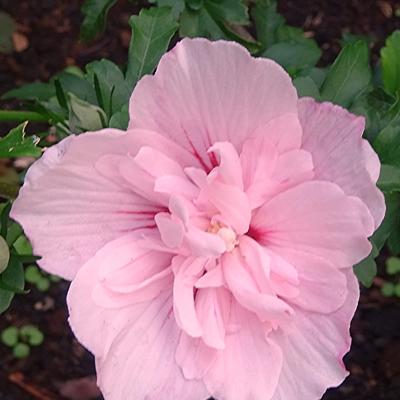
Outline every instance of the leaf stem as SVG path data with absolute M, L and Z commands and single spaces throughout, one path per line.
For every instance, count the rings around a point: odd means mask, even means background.
M 48 118 L 39 113 L 30 111 L 26 111 L 20 110 L 22 111 L 8 110 L 0 110 L 0 121 L 9 121 L 22 122 L 26 121 L 47 122 Z

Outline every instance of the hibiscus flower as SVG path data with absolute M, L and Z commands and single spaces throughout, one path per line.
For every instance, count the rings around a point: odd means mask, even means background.
M 288 74 L 272 60 L 251 57 L 242 46 L 225 41 L 184 40 L 162 57 L 154 76 L 145 76 L 137 85 L 130 100 L 130 124 L 127 132 L 110 129 L 69 137 L 50 149 L 27 172 L 25 183 L 12 209 L 12 217 L 23 225 L 44 270 L 73 281 L 68 294 L 71 327 L 79 340 L 95 355 L 99 386 L 107 400 L 204 400 L 211 396 L 219 400 L 319 400 L 327 388 L 339 385 L 348 375 L 341 359 L 350 347 L 349 326 L 359 298 L 359 287 L 351 266 L 366 257 L 372 249 L 368 239 L 383 219 L 385 209 L 383 197 L 376 184 L 381 164 L 363 135 L 364 119 L 330 103 L 318 103 L 308 98 L 299 99 Z

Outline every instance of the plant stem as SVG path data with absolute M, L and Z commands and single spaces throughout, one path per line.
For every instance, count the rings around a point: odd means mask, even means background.
M 4 110 L 0 110 L 0 121 L 11 121 L 20 122 L 29 121 L 46 122 L 49 120 L 44 116 L 36 112 L 28 111 L 24 111 Z

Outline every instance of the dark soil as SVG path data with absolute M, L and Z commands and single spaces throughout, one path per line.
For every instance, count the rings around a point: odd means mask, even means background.
M 109 58 L 119 64 L 125 63 L 130 35 L 128 21 L 129 15 L 138 11 L 140 4 L 120 0 L 111 12 L 106 33 L 97 40 L 85 45 L 77 41 L 81 17 L 79 8 L 83 1 L 76 0 L 63 1 L 47 0 L 0 0 L 0 9 L 10 13 L 18 23 L 18 30 L 29 42 L 26 50 L 6 56 L 0 54 L 0 94 L 20 84 L 37 80 L 46 80 L 69 64 L 83 66 L 89 61 L 103 57 Z M 65 297 L 68 284 L 63 282 L 53 285 L 48 292 L 43 293 L 34 288 L 25 296 L 18 296 L 6 314 L 0 317 L 0 331 L 10 325 L 36 324 L 45 334 L 45 340 L 42 346 L 33 349 L 29 357 L 22 360 L 14 360 L 8 348 L 0 344 L 0 400 L 61 400 L 60 388 L 64 382 L 94 374 L 92 357 L 76 342 L 68 327 Z M 384 298 L 378 290 L 383 278 L 377 278 L 374 288 L 363 292 L 359 308 L 352 327 L 352 333 L 354 340 L 351 352 L 346 358 L 346 364 L 351 372 L 350 376 L 340 388 L 329 391 L 323 400 L 398 400 L 400 395 L 400 305 L 398 301 Z M 386 36 L 400 26 L 400 1 L 345 0 L 281 0 L 278 6 L 290 24 L 304 27 L 317 40 L 324 50 L 323 63 L 332 61 L 340 49 L 342 31 L 371 36 L 373 44 L 373 50 L 376 55 Z M 3 103 L 0 107 L 16 107 L 15 103 Z M 4 123 L 0 128 L 0 134 L 8 128 Z

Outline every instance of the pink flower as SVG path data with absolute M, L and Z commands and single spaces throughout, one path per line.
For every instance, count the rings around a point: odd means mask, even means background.
M 385 211 L 383 196 L 375 186 L 380 170 L 379 159 L 362 136 L 365 121 L 332 104 L 297 98 L 296 91 L 284 70 L 271 60 L 253 58 L 237 43 L 184 40 L 162 58 L 155 75 L 143 77 L 135 89 L 130 102 L 130 125 L 127 133 L 111 129 L 70 137 L 50 149 L 31 167 L 11 215 L 22 224 L 45 270 L 73 280 L 68 295 L 71 327 L 78 338 L 96 357 L 98 382 L 107 400 L 204 400 L 211 395 L 219 400 L 319 400 L 327 388 L 339 385 L 347 375 L 342 359 L 350 345 L 349 326 L 360 294 L 352 266 L 368 255 L 372 247 L 367 239 L 381 222 Z

